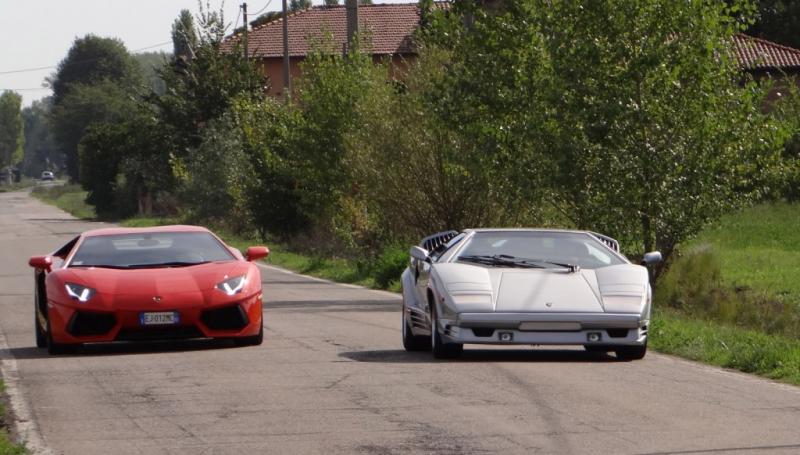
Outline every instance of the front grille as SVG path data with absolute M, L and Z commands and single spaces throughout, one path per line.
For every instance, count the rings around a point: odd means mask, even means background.
M 116 337 L 116 341 L 153 341 L 204 338 L 203 334 L 196 326 L 184 326 L 182 327 L 159 327 L 137 328 L 123 328 Z
M 239 304 L 204 311 L 201 316 L 201 320 L 210 330 L 239 330 L 245 327 L 249 321 L 246 314 Z
M 116 319 L 113 314 L 103 313 L 96 313 L 81 311 L 76 311 L 70 320 L 67 327 L 67 332 L 73 336 L 79 337 L 82 336 L 94 336 L 107 334 L 113 328 L 116 323 Z

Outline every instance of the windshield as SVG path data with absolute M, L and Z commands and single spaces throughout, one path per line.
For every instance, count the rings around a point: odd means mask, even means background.
M 521 266 L 533 268 L 560 268 L 577 266 L 581 268 L 593 269 L 612 265 L 623 264 L 623 260 L 612 253 L 600 242 L 588 234 L 573 232 L 541 231 L 494 231 L 492 232 L 476 232 L 459 252 L 456 260 L 490 266 Z
M 85 238 L 71 260 L 70 267 L 148 268 L 159 267 L 188 266 L 217 261 L 226 261 L 236 259 L 212 234 L 204 232 L 149 232 L 145 233 L 97 236 Z

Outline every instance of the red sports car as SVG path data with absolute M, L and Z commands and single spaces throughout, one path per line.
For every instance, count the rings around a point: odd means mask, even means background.
M 88 231 L 75 238 L 50 255 L 31 257 L 29 263 L 35 270 L 35 321 L 37 346 L 54 354 L 83 343 L 201 338 L 232 338 L 240 345 L 257 345 L 263 342 L 262 309 L 262 287 L 259 269 L 252 261 L 268 256 L 269 250 L 264 246 L 248 247 L 244 258 L 240 251 L 227 245 L 207 229 L 194 226 L 165 226 L 149 228 L 113 228 Z

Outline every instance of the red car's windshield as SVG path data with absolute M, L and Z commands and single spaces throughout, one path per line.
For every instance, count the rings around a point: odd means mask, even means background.
M 95 236 L 85 238 L 71 260 L 69 267 L 147 268 L 170 266 L 190 266 L 209 262 L 235 260 L 234 256 L 211 234 L 203 232 L 149 232 L 145 233 Z

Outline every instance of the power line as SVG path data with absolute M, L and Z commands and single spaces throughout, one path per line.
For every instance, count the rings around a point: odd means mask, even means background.
M 59 65 L 51 65 L 53 66 L 48 66 L 15 70 L 5 71 L 0 71 L 0 75 L 9 74 L 40 71 L 57 68 Z M 130 51 L 132 53 L 134 53 L 166 45 L 173 43 L 171 41 L 164 42 L 141 48 Z M 93 59 L 88 59 L 77 62 L 78 63 L 86 63 L 98 60 L 98 58 L 91 58 Z
M 51 87 L 41 87 L 37 88 L 0 88 L 0 90 L 5 91 L 30 91 L 47 90 L 51 90 Z
M 268 0 L 268 1 L 265 6 L 260 9 L 260 10 L 256 12 L 251 14 L 254 17 L 258 16 L 260 14 L 270 6 L 272 0 Z

